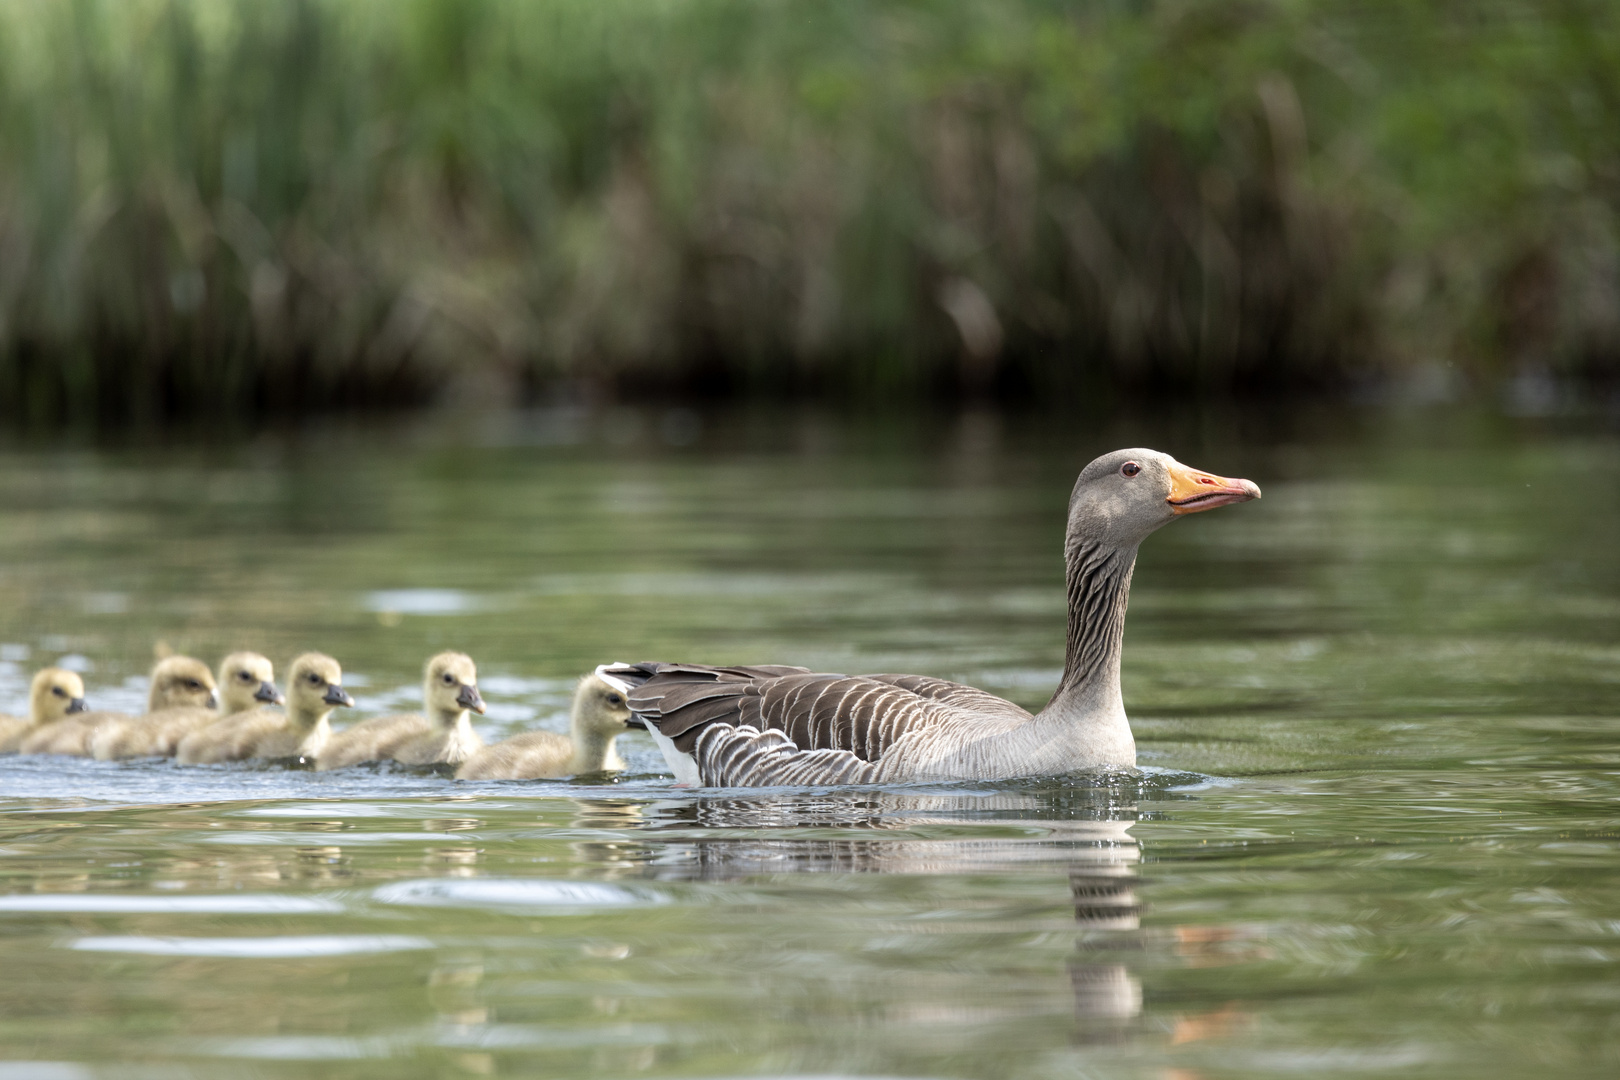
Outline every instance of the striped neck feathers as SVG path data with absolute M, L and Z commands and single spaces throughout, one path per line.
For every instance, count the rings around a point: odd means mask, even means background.
M 1059 686 L 1043 712 L 1124 713 L 1120 684 L 1120 657 L 1130 587 L 1137 551 L 1135 544 L 1122 549 L 1090 540 L 1071 539 L 1066 552 L 1066 567 L 1068 612 L 1065 669 Z

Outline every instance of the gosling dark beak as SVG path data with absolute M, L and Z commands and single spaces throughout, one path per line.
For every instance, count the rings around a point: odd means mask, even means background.
M 218 704 L 216 694 L 211 690 L 204 706 L 209 709 L 216 709 Z
M 481 715 L 486 712 L 486 705 L 475 685 L 463 685 L 458 693 L 457 704 L 464 708 L 472 710 Z
M 335 706 L 354 707 L 354 699 L 349 695 L 339 685 L 330 685 L 322 699 L 324 703 Z
M 65 713 L 72 714 L 90 711 L 85 699 L 81 697 L 71 699 Z
M 269 704 L 279 705 L 284 704 L 284 697 L 272 681 L 263 681 L 253 696 L 255 700 Z
M 645 721 L 635 714 L 632 714 L 625 722 L 625 726 L 630 729 L 651 730 Z

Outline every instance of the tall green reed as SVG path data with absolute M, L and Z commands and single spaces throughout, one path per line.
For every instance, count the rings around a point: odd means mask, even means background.
M 831 387 L 872 396 L 1017 387 L 1068 396 L 1119 383 L 1202 388 L 1323 382 L 1368 369 L 1451 362 L 1483 378 L 1533 368 L 1610 371 L 1619 346 L 1620 15 L 1599 2 L 1312 0 L 1058 3 L 1054 0 L 403 0 L 0 0 L 0 416 L 104 423 L 418 401 L 439 394 L 509 395 L 560 377 L 621 386 L 717 383 L 754 390 Z

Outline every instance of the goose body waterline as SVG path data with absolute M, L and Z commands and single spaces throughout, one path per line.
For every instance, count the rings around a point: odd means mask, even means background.
M 469 710 L 482 714 L 486 708 L 477 686 L 476 667 L 470 657 L 456 652 L 443 652 L 429 659 L 424 668 L 423 701 L 427 715 L 405 714 L 368 719 L 332 736 L 317 760 L 317 770 L 328 770 L 374 761 L 391 760 L 410 765 L 459 764 L 483 749 L 483 741 L 470 725 Z
M 251 651 L 230 654 L 221 662 L 217 682 L 218 708 L 192 706 L 163 709 L 140 716 L 101 723 L 90 739 L 90 751 L 98 760 L 114 760 L 148 756 L 174 756 L 181 740 L 191 732 L 207 726 L 223 718 L 257 709 L 265 705 L 282 703 L 283 697 L 274 684 L 272 663 L 265 657 Z
M 74 672 L 55 667 L 39 670 L 31 680 L 29 717 L 0 716 L 0 754 L 17 753 L 21 743 L 32 734 L 75 715 L 87 712 L 82 678 Z
M 341 666 L 330 657 L 317 653 L 307 653 L 294 660 L 288 671 L 285 713 L 262 708 L 221 719 L 186 735 L 179 743 L 175 757 L 181 764 L 200 764 L 253 759 L 317 759 L 331 735 L 329 716 L 335 707 L 352 707 L 353 699 L 343 690 Z
M 456 773 L 456 779 L 551 779 L 607 771 L 621 771 L 626 767 L 615 746 L 617 736 L 626 730 L 631 715 L 622 689 L 595 675 L 582 678 L 571 705 L 570 735 L 542 731 L 524 733 L 486 747 L 466 761 Z
M 148 700 L 148 715 L 188 710 L 211 711 L 215 704 L 215 683 L 212 672 L 202 662 L 190 657 L 175 655 L 159 661 L 152 670 Z M 129 714 L 109 711 L 87 711 L 38 729 L 23 740 L 19 748 L 20 753 L 60 754 L 91 757 L 94 739 L 106 728 L 137 720 Z
M 652 734 L 680 783 L 715 786 L 820 785 L 877 783 L 929 779 L 1001 779 L 1135 765 L 1135 746 L 1121 695 L 1119 662 L 1129 590 L 1138 547 L 1148 535 L 1177 517 L 1261 497 L 1254 483 L 1194 470 L 1155 450 L 1137 448 L 1100 456 L 1081 472 L 1070 499 L 1065 545 L 1068 627 L 1064 673 L 1050 703 L 1036 714 L 978 689 L 927 676 L 890 674 L 846 676 L 787 666 L 718 667 L 662 663 L 611 664 L 596 669 L 599 676 L 625 692 L 634 718 Z

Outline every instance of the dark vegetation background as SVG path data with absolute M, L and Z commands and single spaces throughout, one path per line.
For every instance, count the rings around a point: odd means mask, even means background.
M 1059 401 L 1130 392 L 1343 388 L 1402 373 L 1488 387 L 1517 378 L 1612 379 L 1620 366 L 1620 9 L 1606 0 L 908 0 L 285 0 L 0 0 L 0 420 L 104 425 L 444 400 L 513 401 L 571 388 L 629 397 L 649 388 L 765 395 L 809 391 L 869 399 L 978 392 Z

